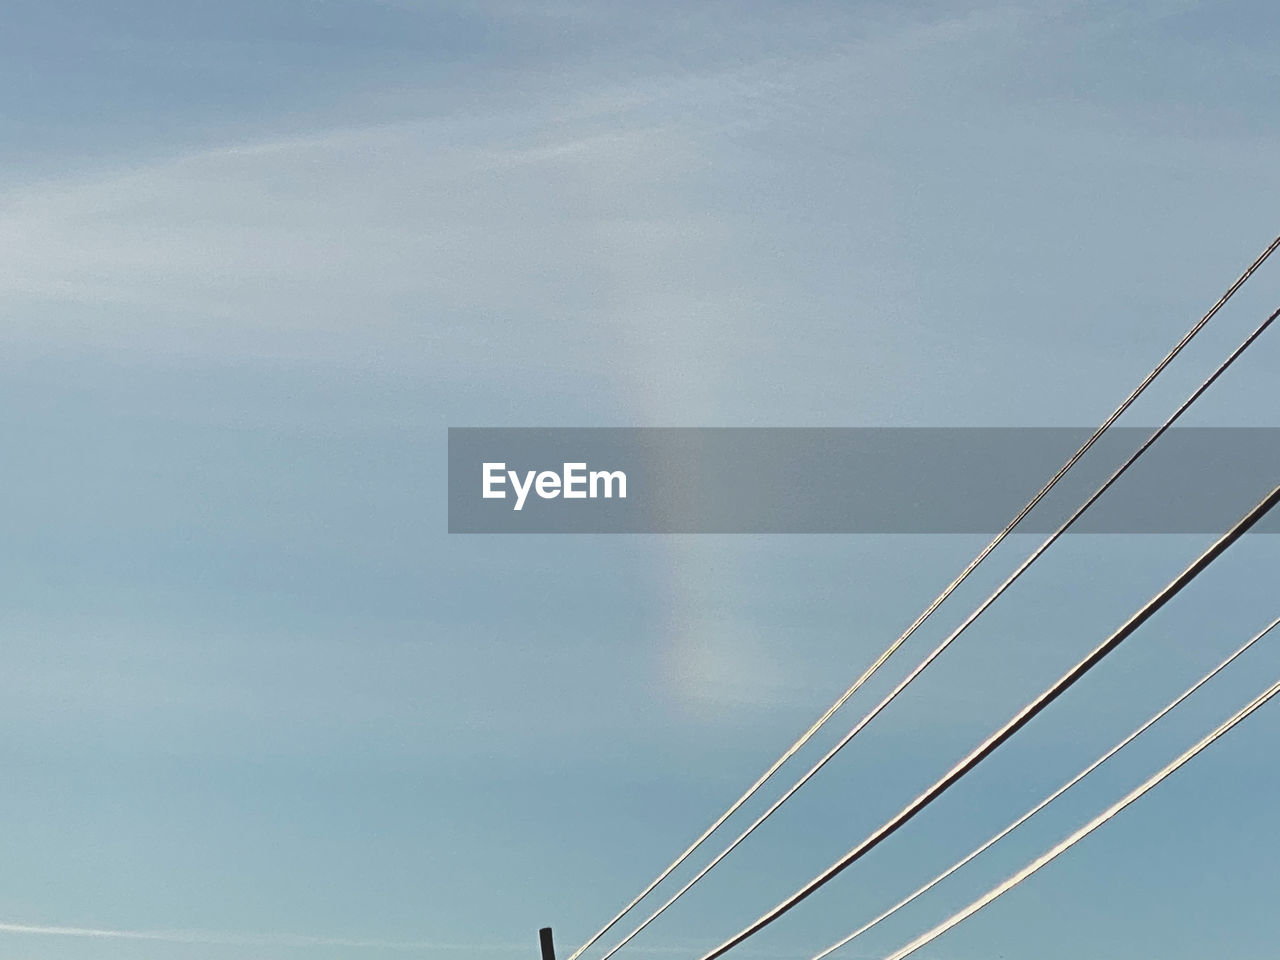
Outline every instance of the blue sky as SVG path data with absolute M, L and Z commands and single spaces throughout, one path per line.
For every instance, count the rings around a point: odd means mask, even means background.
M 444 517 L 445 427 L 488 425 L 1095 425 L 1276 233 L 1276 9 L 1262 3 L 704 4 L 320 2 L 13 2 L 0 38 L 0 439 L 4 444 L 0 707 L 0 924 L 0 950 L 2 960 L 526 956 L 550 922 L 564 951 L 582 940 L 704 827 L 890 641 L 983 544 L 966 537 L 448 537 Z M 1097 641 L 1200 550 L 1200 538 L 1070 537 L 763 832 L 634 946 L 635 956 L 696 956 L 826 866 Z M 931 948 L 933 958 L 1272 956 L 1277 708 L 1270 708 L 1077 850 Z M 1280 538 L 1253 538 L 1238 547 L 1098 672 L 921 820 L 746 948 L 742 956 L 806 958 L 930 877 L 1076 771 L 1273 617 Z M 1263 647 L 1061 806 L 845 955 L 881 957 L 1029 859 L 1134 784 L 1280 673 L 1275 643 Z M 1125 420 L 1155 424 L 1276 304 L 1280 265 L 1269 266 Z M 1250 352 L 1189 422 L 1277 426 L 1275 335 Z M 816 756 L 1035 545 L 1015 537 L 823 737 Z M 67 935 L 65 928 L 162 933 L 158 941 Z

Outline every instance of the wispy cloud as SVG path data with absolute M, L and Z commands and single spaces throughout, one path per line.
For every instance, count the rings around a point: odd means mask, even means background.
M 409 952 L 515 952 L 528 949 L 527 945 L 508 943 L 453 943 L 422 940 L 416 941 L 331 937 L 290 934 L 257 935 L 202 931 L 172 930 L 139 930 L 0 922 L 0 933 L 106 940 L 144 941 L 192 945 L 282 947 L 332 947 Z
M 96 940 L 137 941 L 206 946 L 307 948 L 328 947 L 378 951 L 418 953 L 463 953 L 475 955 L 494 953 L 531 953 L 531 944 L 493 942 L 489 943 L 466 943 L 424 940 L 399 941 L 374 938 L 351 938 L 288 934 L 252 934 L 191 930 L 141 930 L 0 922 L 0 934 L 74 938 Z M 689 956 L 702 950 L 696 945 L 635 946 L 633 953 L 650 956 Z M 741 954 L 767 960 L 791 954 L 748 949 Z

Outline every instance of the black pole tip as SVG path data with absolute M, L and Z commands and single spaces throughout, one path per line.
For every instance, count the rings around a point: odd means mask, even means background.
M 555 960 L 555 955 L 552 931 L 552 927 L 544 927 L 539 930 L 539 936 L 542 960 Z

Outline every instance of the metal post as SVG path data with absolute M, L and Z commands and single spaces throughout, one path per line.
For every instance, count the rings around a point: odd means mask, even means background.
M 552 928 L 548 927 L 544 927 L 539 930 L 539 937 L 541 949 L 541 960 L 555 960 L 555 953 L 552 932 Z

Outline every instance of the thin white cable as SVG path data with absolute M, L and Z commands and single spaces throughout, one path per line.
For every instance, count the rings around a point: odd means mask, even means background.
M 1215 730 L 1113 805 L 1028 865 L 934 928 L 885 958 L 885 960 L 901 960 L 942 935 L 1012 889 L 1060 855 L 1157 785 L 1279 693 L 1279 680 Z
M 965 866 L 1036 815 L 1091 774 L 1153 726 L 1280 625 L 1278 617 L 1157 713 L 1092 763 L 1005 828 L 924 885 L 847 936 L 814 956 L 811 960 L 821 960 L 848 944 L 921 896 Z
M 1008 524 L 925 609 L 915 620 L 793 744 L 784 751 L 754 783 L 620 911 L 566 959 L 576 960 L 663 882 L 736 812 L 793 756 L 802 749 L 845 703 L 852 697 L 967 579 L 982 562 L 1011 534 L 1014 529 L 1046 496 L 1184 349 L 1280 245 L 1279 235 L 1266 248 L 1108 417 L 1032 499 L 1020 510 Z
M 814 765 L 726 847 L 687 881 L 682 887 L 616 944 L 602 955 L 600 960 L 608 960 L 658 918 L 731 853 L 823 768 L 889 705 L 991 606 L 1119 480 L 1261 336 L 1280 316 L 1278 308 L 1259 324 L 1251 333 L 1188 397 L 1073 514 L 1046 539 L 972 612 L 867 713 Z M 702 960 L 714 960 L 710 955 Z
M 1021 730 L 1109 655 L 1269 513 L 1280 501 L 1279 485 L 1162 590 L 1147 601 L 1120 627 L 1097 647 L 966 755 L 936 782 L 834 863 L 740 931 L 702 956 L 699 960 L 715 960 L 779 919 L 907 824 Z

